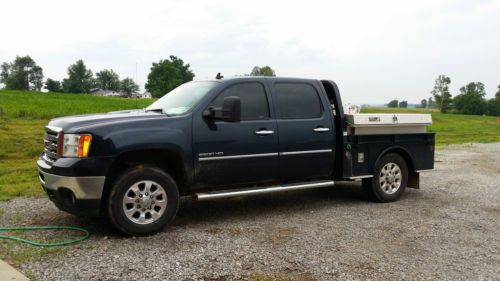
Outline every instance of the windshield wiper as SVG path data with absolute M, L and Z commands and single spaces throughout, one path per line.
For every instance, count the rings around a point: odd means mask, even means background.
M 171 116 L 165 112 L 164 111 L 162 108 L 156 108 L 154 109 L 146 109 L 145 112 L 161 112 L 159 113 L 163 114 L 167 116 Z

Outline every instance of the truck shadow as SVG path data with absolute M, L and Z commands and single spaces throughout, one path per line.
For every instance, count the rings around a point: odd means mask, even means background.
M 214 223 L 237 219 L 257 219 L 261 216 L 268 216 L 315 211 L 318 211 L 324 208 L 329 208 L 343 206 L 354 206 L 362 204 L 367 204 L 369 200 L 362 188 L 360 183 L 350 183 L 346 182 L 337 184 L 333 187 L 279 193 L 226 199 L 220 199 L 211 201 L 201 202 L 189 199 L 183 200 L 176 219 L 173 224 L 176 226 L 187 226 L 199 223 L 213 222 Z
M 201 225 L 225 225 L 243 220 L 248 221 L 258 221 L 260 217 L 284 217 L 309 212 L 319 212 L 336 208 L 350 208 L 354 213 L 358 207 L 373 204 L 365 193 L 360 183 L 352 182 L 341 182 L 332 187 L 299 191 L 287 192 L 254 196 L 199 202 L 189 198 L 183 198 L 176 218 L 171 227 L 181 227 L 194 228 Z M 121 236 L 110 224 L 107 220 L 103 219 L 79 219 L 78 224 L 89 229 L 97 239 L 107 236 L 116 237 Z M 400 200 L 414 200 L 417 193 L 411 193 L 407 190 Z M 73 225 L 77 219 L 73 217 Z M 164 232 L 169 232 L 168 227 Z

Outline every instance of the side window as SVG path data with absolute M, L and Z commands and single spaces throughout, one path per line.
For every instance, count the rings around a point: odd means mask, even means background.
M 312 85 L 300 83 L 275 83 L 275 94 L 280 114 L 282 119 L 300 119 L 317 118 L 321 116 L 321 102 L 318 93 Z
M 248 82 L 246 83 L 242 83 L 230 86 L 220 93 L 210 105 L 216 107 L 221 107 L 225 97 L 232 96 L 238 96 L 241 100 L 241 120 L 258 120 L 269 119 L 270 116 L 268 103 L 265 90 L 262 84 L 255 82 Z

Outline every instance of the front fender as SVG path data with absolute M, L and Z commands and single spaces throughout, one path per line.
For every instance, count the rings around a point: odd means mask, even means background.
M 114 155 L 118 155 L 125 152 L 138 150 L 151 149 L 168 149 L 178 151 L 185 155 L 190 152 L 190 145 L 191 140 L 190 136 L 179 129 L 157 127 L 149 128 L 131 128 L 113 132 L 103 136 L 102 141 L 107 144 L 107 153 Z

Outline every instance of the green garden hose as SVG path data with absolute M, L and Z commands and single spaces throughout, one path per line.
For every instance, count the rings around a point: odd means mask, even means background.
M 41 243 L 35 242 L 31 240 L 26 239 L 15 236 L 10 236 L 0 235 L 0 239 L 7 239 L 29 244 L 30 245 L 41 247 L 47 247 L 64 246 L 66 245 L 80 242 L 88 238 L 91 234 L 87 230 L 82 228 L 69 226 L 33 226 L 31 227 L 0 227 L 0 231 L 18 231 L 41 230 L 73 230 L 83 232 L 85 235 L 75 239 L 67 240 L 61 242 L 49 243 Z

